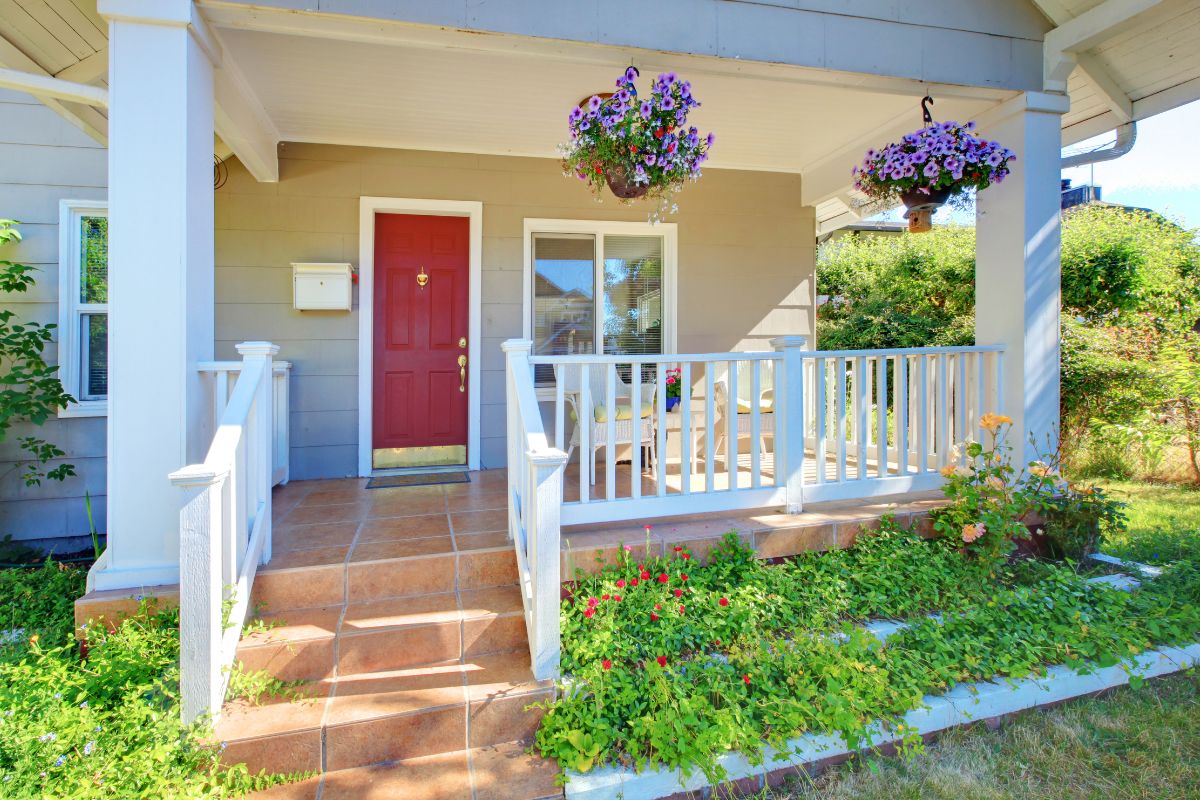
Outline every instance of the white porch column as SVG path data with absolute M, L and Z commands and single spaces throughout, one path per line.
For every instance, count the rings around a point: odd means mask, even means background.
M 1011 100 L 981 121 L 981 134 L 1014 150 L 1018 156 L 1006 181 L 979 193 L 977 206 L 976 283 L 976 337 L 978 345 L 1005 344 L 1002 378 L 1002 410 L 1015 420 L 1009 440 L 1015 456 L 1027 462 L 1038 451 L 1055 446 L 1059 426 L 1060 192 L 1060 115 L 1069 108 L 1066 96 L 1028 92 Z M 1036 438 L 1036 447 L 1028 442 L 1031 435 Z
M 183 497 L 168 481 L 168 474 L 202 458 L 207 442 L 199 441 L 204 399 L 196 362 L 212 358 L 214 337 L 213 50 L 190 0 L 100 0 L 98 10 L 109 22 L 110 95 L 109 162 L 110 246 L 108 474 L 108 550 L 105 561 L 93 574 L 95 590 L 178 583 L 180 513 Z

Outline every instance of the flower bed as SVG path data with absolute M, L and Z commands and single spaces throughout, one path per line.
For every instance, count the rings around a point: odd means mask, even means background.
M 787 749 L 787 742 L 804 733 L 836 733 L 852 747 L 870 744 L 876 720 L 894 721 L 921 705 L 922 697 L 970 681 L 1041 673 L 1048 665 L 1110 664 L 1156 645 L 1190 642 L 1200 634 L 1200 568 L 1183 561 L 1132 593 L 1088 582 L 1068 568 L 1048 565 L 1033 569 L 988 566 L 993 562 L 963 556 L 949 539 L 926 541 L 886 519 L 878 535 L 863 538 L 854 549 L 801 556 L 778 566 L 759 561 L 732 536 L 701 566 L 683 548 L 640 564 L 629 561 L 580 579 L 562 607 L 564 685 L 559 699 L 548 703 L 536 740 L 541 753 L 580 773 L 604 763 L 639 769 L 658 767 L 702 772 L 712 782 L 724 777 L 719 756 L 738 750 L 754 763 L 768 747 Z M 875 616 L 914 617 L 913 625 L 892 635 L 885 644 L 847 621 Z M 920 747 L 917 734 L 894 727 L 905 746 Z M 934 608 L 943 611 L 938 621 L 924 616 Z

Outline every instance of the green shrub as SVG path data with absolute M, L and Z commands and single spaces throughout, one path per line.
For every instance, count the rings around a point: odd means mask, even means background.
M 84 593 L 87 570 L 82 567 L 63 564 L 47 559 L 42 567 L 37 569 L 0 569 L 0 631 L 13 631 L 9 641 L 0 640 L 0 661 L 11 659 L 24 652 L 30 637 L 36 635 L 47 641 L 60 642 L 71 636 L 74 629 L 73 607 L 75 599 Z

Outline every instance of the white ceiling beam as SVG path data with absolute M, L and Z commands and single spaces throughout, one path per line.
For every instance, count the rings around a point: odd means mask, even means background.
M 1158 6 L 1164 0 L 1108 0 L 1074 17 L 1061 18 L 1067 13 L 1060 2 L 1034 1 L 1057 26 L 1046 34 L 1043 43 L 1044 75 L 1044 88 L 1048 91 L 1066 92 L 1069 75 L 1078 63 L 1080 54 L 1101 44 L 1136 17 Z M 1092 68 L 1099 67 L 1094 59 L 1090 61 Z
M 105 89 L 14 69 L 0 67 L 0 87 L 13 89 L 29 93 L 40 98 L 53 98 L 103 108 L 108 106 L 108 95 Z
M 272 120 L 222 43 L 215 29 L 208 24 L 203 17 L 193 11 L 191 26 L 198 36 L 215 52 L 213 77 L 215 133 L 257 181 L 264 182 L 279 182 L 278 144 L 281 137 Z
M 55 78 L 81 83 L 92 83 L 107 74 L 108 66 L 108 51 L 106 47 L 65 68 L 54 74 Z
M 107 145 L 108 122 L 106 117 L 94 108 L 84 105 L 66 105 L 70 100 L 62 100 L 48 94 L 35 95 L 41 102 L 102 145 Z M 5 67 L 25 74 L 51 80 L 55 80 L 49 73 L 5 38 L 0 35 L 0 67 Z M 98 91 L 104 91 L 94 87 Z
M 1074 63 L 1102 97 L 1115 117 L 1122 123 L 1130 121 L 1132 117 L 1132 102 L 1130 98 L 1114 79 L 1111 73 L 1095 55 L 1085 52 L 1079 52 L 1074 55 Z M 1072 15 L 1060 0 L 1033 0 L 1034 3 L 1054 25 L 1061 26 L 1072 20 Z M 1063 66 L 1071 64 L 1071 59 L 1067 59 L 1062 62 Z M 1070 71 L 1061 78 L 1064 82 L 1069 77 Z

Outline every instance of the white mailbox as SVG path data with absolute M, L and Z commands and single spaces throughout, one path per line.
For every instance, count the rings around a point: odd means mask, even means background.
M 298 310 L 352 310 L 352 266 L 348 263 L 293 263 L 294 307 Z

